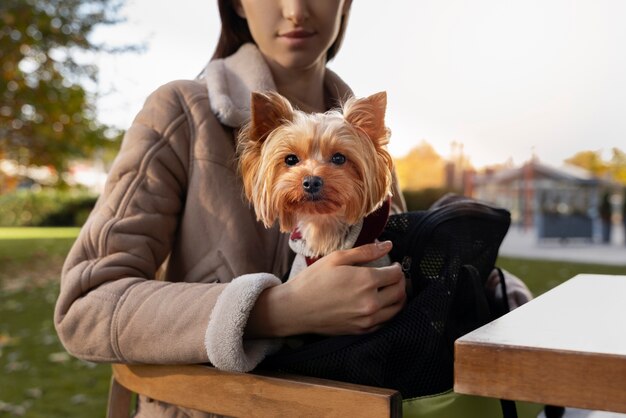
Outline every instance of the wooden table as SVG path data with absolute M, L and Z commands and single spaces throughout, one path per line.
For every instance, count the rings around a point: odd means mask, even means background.
M 573 278 L 504 316 L 458 339 L 455 344 L 455 391 L 461 393 L 587 409 L 620 412 L 626 413 L 626 276 L 589 275 L 585 274 Z

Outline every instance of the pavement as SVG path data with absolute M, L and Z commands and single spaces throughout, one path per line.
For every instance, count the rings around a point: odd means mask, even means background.
M 624 273 L 626 275 L 626 249 L 625 236 L 623 224 L 613 225 L 610 243 L 600 243 L 577 239 L 562 240 L 556 239 L 537 239 L 536 233 L 531 229 L 526 230 L 522 227 L 512 225 L 500 248 L 500 255 L 523 258 L 570 261 L 574 262 L 625 266 Z
M 614 225 L 612 232 L 611 242 L 606 244 L 581 240 L 538 240 L 534 231 L 515 226 L 511 227 L 500 249 L 500 255 L 522 258 L 541 259 L 557 261 L 570 261 L 575 262 L 624 266 L 624 274 L 626 274 L 626 236 L 623 225 Z M 594 411 L 572 408 L 567 408 L 563 418 L 626 418 L 626 414 L 600 411 Z M 546 418 L 543 412 L 537 418 Z

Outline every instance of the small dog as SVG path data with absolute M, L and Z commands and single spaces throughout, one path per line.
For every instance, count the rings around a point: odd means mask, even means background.
M 386 148 L 390 134 L 384 122 L 386 106 L 386 92 L 381 92 L 362 99 L 349 98 L 340 110 L 310 114 L 294 109 L 286 99 L 277 93 L 251 93 L 251 121 L 242 128 L 238 136 L 239 167 L 242 175 L 245 194 L 254 207 L 257 218 L 270 228 L 278 219 L 281 232 L 291 232 L 290 245 L 297 255 L 291 270 L 290 277 L 319 258 L 339 249 L 345 249 L 374 241 L 385 225 L 389 211 L 392 179 L 392 159 Z M 381 261 L 375 265 L 387 265 L 389 260 Z

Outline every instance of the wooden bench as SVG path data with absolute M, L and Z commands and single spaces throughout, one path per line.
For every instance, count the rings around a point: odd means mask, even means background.
M 378 418 L 387 417 L 401 417 L 401 396 L 397 391 L 314 378 L 274 373 L 234 373 L 221 371 L 209 366 L 197 365 L 131 365 L 113 364 L 107 418 L 126 418 L 130 416 L 133 392 L 161 401 L 210 413 L 235 417 L 292 417 L 305 416 Z

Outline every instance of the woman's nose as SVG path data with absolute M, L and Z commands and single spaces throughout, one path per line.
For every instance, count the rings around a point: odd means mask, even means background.
M 296 25 L 300 25 L 309 18 L 308 5 L 308 0 L 283 0 L 283 17 Z

